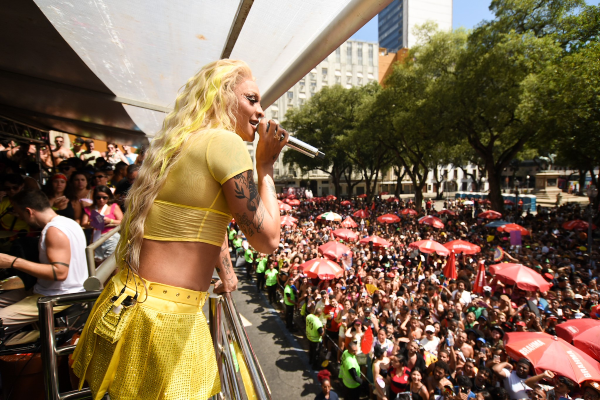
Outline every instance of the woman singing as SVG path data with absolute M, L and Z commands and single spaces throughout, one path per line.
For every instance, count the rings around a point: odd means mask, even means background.
M 163 128 L 153 141 L 135 182 L 129 192 L 121 237 L 116 253 L 120 271 L 107 285 L 94 307 L 74 354 L 74 371 L 82 383 L 87 380 L 96 400 L 108 392 L 112 400 L 133 399 L 206 399 L 221 390 L 212 341 L 202 309 L 215 267 L 222 281 L 216 292 L 234 291 L 238 284 L 230 262 L 225 228 L 233 216 L 255 250 L 272 254 L 279 242 L 279 212 L 272 175 L 273 165 L 288 137 L 285 131 L 275 132 L 276 123 L 271 123 L 269 131 L 261 106 L 258 88 L 247 65 L 242 61 L 220 60 L 206 66 L 188 82 L 177 99 L 174 110 L 165 120 Z M 256 154 L 258 185 L 254 183 L 252 162 L 244 142 L 253 142 L 258 127 L 259 138 Z

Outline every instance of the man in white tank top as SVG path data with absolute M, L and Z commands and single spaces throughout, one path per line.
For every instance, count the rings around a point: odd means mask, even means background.
M 44 296 L 52 296 L 62 294 L 84 292 L 83 283 L 88 276 L 85 252 L 86 243 L 85 236 L 80 226 L 73 220 L 57 215 L 51 207 L 47 197 L 40 190 L 34 191 L 24 191 L 16 195 L 13 200 L 15 213 L 35 229 L 42 229 L 39 245 L 39 263 L 37 263 L 0 253 L 0 268 L 13 268 L 38 278 L 32 292 L 21 291 L 17 293 L 5 292 L 0 303 L 0 317 L 9 334 L 23 326 L 38 320 L 37 299 Z M 67 307 L 57 307 L 53 311 L 58 312 Z

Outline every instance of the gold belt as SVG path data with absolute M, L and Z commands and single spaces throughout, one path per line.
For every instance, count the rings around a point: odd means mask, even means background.
M 196 306 L 202 304 L 209 295 L 209 292 L 196 291 L 155 282 L 151 282 L 139 277 L 131 272 L 128 274 L 126 268 L 119 273 L 121 282 L 135 292 L 137 285 L 137 291 L 143 296 L 145 291 L 144 288 L 144 281 L 148 291 L 147 293 L 148 297 L 152 297 L 164 300 Z M 144 301 L 144 299 L 140 297 L 140 301 Z

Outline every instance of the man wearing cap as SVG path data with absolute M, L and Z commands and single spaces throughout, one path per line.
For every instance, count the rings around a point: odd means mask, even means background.
M 508 362 L 502 362 L 493 366 L 493 371 L 500 377 L 504 379 L 504 386 L 512 400 L 528 399 L 527 393 L 528 387 L 525 382 L 529 377 L 529 373 L 531 369 L 531 362 L 525 358 L 520 358 L 517 363 L 516 369 L 512 371 L 512 365 Z
M 358 344 L 356 341 L 352 341 L 342 355 L 340 371 L 338 377 L 341 378 L 345 389 L 345 395 L 344 399 L 349 400 L 359 400 L 360 396 L 360 386 L 362 382 L 360 375 L 360 368 L 356 357 L 356 353 L 358 348 Z
M 432 354 L 437 356 L 437 352 L 440 341 L 439 337 L 435 336 L 435 329 L 433 325 L 426 325 L 425 331 L 426 337 L 420 340 L 420 344 L 422 345 L 425 350 Z
M 317 309 L 314 314 L 309 314 L 306 319 L 306 335 L 309 342 L 309 361 L 311 366 L 315 369 L 319 369 L 318 361 L 318 357 L 320 345 L 321 344 L 324 333 L 323 325 L 320 318 L 322 311 L 321 309 Z

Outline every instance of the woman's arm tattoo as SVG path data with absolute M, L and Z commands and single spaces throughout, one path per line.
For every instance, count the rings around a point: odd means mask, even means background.
M 247 236 L 253 236 L 255 232 L 260 233 L 263 228 L 265 213 L 265 209 L 260 198 L 257 186 L 252 177 L 253 172 L 251 170 L 238 174 L 233 178 L 235 187 L 235 196 L 239 199 L 247 199 L 247 209 L 250 215 L 245 212 L 239 213 L 233 213 L 237 223 L 242 229 Z

